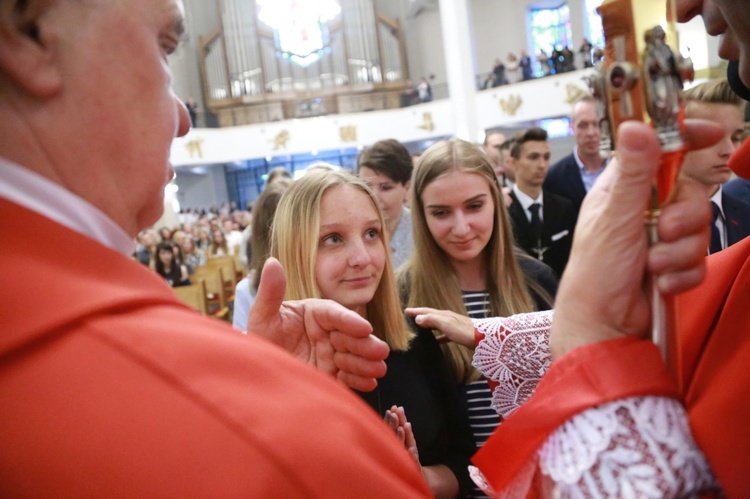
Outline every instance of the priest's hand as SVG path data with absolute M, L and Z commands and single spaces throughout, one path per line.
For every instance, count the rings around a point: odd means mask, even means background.
M 301 360 L 315 366 L 318 370 L 331 374 L 350 387 L 362 391 L 372 391 L 377 385 L 376 379 L 382 377 L 386 371 L 385 360 L 389 352 L 387 344 L 372 335 L 372 329 L 369 323 L 359 315 L 330 300 L 310 299 L 295 301 L 283 301 L 286 283 L 283 269 L 276 259 L 270 258 L 264 266 L 256 299 L 250 310 L 247 327 L 248 333 L 263 337 L 283 348 Z
M 474 328 L 472 320 L 468 317 L 449 310 L 440 310 L 427 307 L 413 307 L 405 309 L 405 313 L 410 316 L 413 316 L 417 325 L 424 328 L 439 330 L 444 336 L 437 338 L 440 343 L 450 341 L 473 349 L 475 346 L 475 337 Z
M 701 282 L 705 274 L 704 262 L 709 235 L 710 210 L 704 189 L 688 179 L 678 180 L 672 201 L 663 207 L 658 224 L 660 242 L 649 248 L 644 227 L 644 214 L 650 200 L 652 184 L 660 161 L 660 145 L 652 129 L 642 123 L 626 122 L 619 129 L 618 152 L 586 197 L 577 223 L 571 256 L 560 284 L 555 305 L 555 317 L 551 330 L 551 346 L 553 358 L 558 358 L 578 346 L 628 335 L 645 337 L 650 324 L 649 293 L 643 287 L 644 274 L 647 270 L 657 277 L 656 284 L 662 293 L 675 294 L 695 286 Z M 686 135 L 691 148 L 698 149 L 715 143 L 721 137 L 721 130 L 713 122 L 689 122 Z

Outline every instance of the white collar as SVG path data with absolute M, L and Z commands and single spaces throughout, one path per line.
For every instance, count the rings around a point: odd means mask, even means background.
M 106 246 L 127 256 L 131 255 L 135 249 L 135 243 L 127 233 L 105 214 L 88 202 L 60 186 L 30 170 L 0 157 L 0 197 L 24 207 L 79 233 L 89 237 Z
M 532 204 L 537 203 L 543 207 L 543 191 L 540 191 L 538 198 L 536 200 L 532 198 L 520 190 L 517 185 L 514 184 L 513 191 L 522 207 L 527 211 Z
M 724 214 L 722 200 L 723 196 L 722 195 L 722 186 L 720 185 L 718 189 L 710 199 L 711 202 L 716 203 L 716 204 L 719 208 L 722 217 L 724 217 Z
M 601 167 L 598 171 L 593 173 L 589 172 L 584 164 L 580 158 L 578 151 L 578 146 L 576 145 L 573 151 L 573 155 L 578 167 L 582 174 L 587 174 L 594 175 L 602 172 L 604 168 L 608 165 L 609 159 L 606 159 Z

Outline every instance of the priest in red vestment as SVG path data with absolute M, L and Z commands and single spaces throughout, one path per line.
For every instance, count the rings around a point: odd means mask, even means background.
M 0 497 L 429 497 L 429 491 L 415 462 L 383 422 L 339 381 L 361 389 L 374 389 L 376 377 L 383 375 L 387 347 L 369 334 L 369 325 L 355 314 L 321 300 L 281 304 L 284 277 L 277 262 L 271 262 L 245 337 L 226 325 L 201 317 L 178 301 L 164 281 L 131 258 L 134 235 L 160 218 L 164 188 L 174 174 L 168 159 L 172 137 L 187 134 L 190 118 L 172 91 L 168 59 L 184 33 L 182 0 L 4 0 L 0 5 L 0 214 L 4 231 L 0 245 L 0 442 Z

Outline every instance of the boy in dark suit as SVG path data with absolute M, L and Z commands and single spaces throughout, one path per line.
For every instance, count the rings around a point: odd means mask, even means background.
M 729 180 L 731 172 L 727 164 L 731 155 L 741 143 L 744 131 L 744 102 L 733 92 L 725 79 L 707 81 L 684 92 L 684 98 L 686 102 L 685 113 L 686 117 L 704 119 L 716 122 L 725 130 L 723 139 L 711 147 L 691 152 L 686 156 L 682 170 L 682 175 L 693 179 L 705 186 L 707 196 L 711 201 L 713 216 L 711 227 L 711 240 L 708 250 L 709 255 L 720 251 L 750 235 L 750 204 L 728 193 L 723 189 L 722 184 Z
M 534 127 L 521 132 L 514 137 L 510 161 L 516 174 L 516 183 L 511 192 L 513 202 L 509 208 L 509 214 L 512 221 L 516 243 L 532 256 L 547 264 L 561 277 L 568 260 L 576 219 L 576 210 L 571 201 L 542 188 L 549 168 L 550 149 L 548 144 L 546 130 Z

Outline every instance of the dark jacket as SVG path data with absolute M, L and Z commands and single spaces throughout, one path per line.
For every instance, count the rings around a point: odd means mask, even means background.
M 584 198 L 587 192 L 582 180 L 580 170 L 573 153 L 554 163 L 550 168 L 544 183 L 543 189 L 568 199 L 573 203 L 576 213 L 579 211 Z
M 727 239 L 727 246 L 730 246 L 742 240 L 750 234 L 750 205 L 742 200 L 724 191 L 722 193 L 722 204 L 725 220 L 725 224 Z
M 549 265 L 560 278 L 567 263 L 570 253 L 577 214 L 572 202 L 563 197 L 547 191 L 543 191 L 542 228 L 541 246 L 544 251 L 540 253 L 531 231 L 531 225 L 524 210 L 514 192 L 510 192 L 513 202 L 508 210 L 513 226 L 513 230 L 516 243 L 530 255 Z

